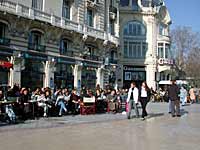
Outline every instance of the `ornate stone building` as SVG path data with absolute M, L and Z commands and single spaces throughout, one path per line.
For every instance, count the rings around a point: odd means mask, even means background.
M 170 79 L 170 70 L 174 62 L 171 60 L 170 43 L 169 29 L 171 22 L 170 16 L 168 11 L 163 0 L 120 0 L 120 43 L 121 47 L 120 52 L 120 66 L 118 71 L 119 73 L 117 79 L 119 87 L 129 87 L 129 85 L 132 80 L 136 81 L 138 85 L 143 81 L 147 81 L 149 87 L 156 88 L 156 84 L 160 80 L 165 80 Z
M 117 55 L 119 47 L 119 4 L 117 0 L 2 0 L 0 3 L 0 61 L 5 62 L 9 62 L 14 66 L 10 68 L 6 68 L 1 64 L 0 71 L 1 76 L 0 83 L 8 84 L 11 86 L 16 83 L 24 86 L 33 88 L 38 86 L 43 87 L 49 87 L 53 88 L 58 87 L 74 87 L 79 88 L 84 85 L 90 88 L 94 88 L 98 83 L 102 87 L 109 83 L 110 67 L 112 64 L 116 64 Z

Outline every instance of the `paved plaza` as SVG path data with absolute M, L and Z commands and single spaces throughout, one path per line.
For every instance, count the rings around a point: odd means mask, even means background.
M 198 104 L 189 105 L 182 108 L 182 118 L 172 118 L 168 113 L 168 103 L 150 103 L 148 106 L 149 117 L 144 121 L 134 118 L 127 120 L 125 115 L 119 114 L 109 114 L 80 116 L 80 115 L 74 117 L 68 116 L 57 118 L 50 118 L 35 120 L 29 120 L 24 123 L 15 125 L 5 125 L 1 122 L 0 133 L 1 136 L 0 141 L 0 150 L 38 150 L 42 149 L 55 150 L 94 150 L 92 149 L 99 150 L 148 150 L 185 150 L 187 149 L 196 150 L 200 149 L 199 144 L 200 134 L 199 130 L 200 126 L 200 105 Z

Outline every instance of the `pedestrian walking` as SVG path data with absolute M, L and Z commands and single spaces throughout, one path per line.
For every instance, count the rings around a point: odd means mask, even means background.
M 194 103 L 195 103 L 196 98 L 195 93 L 193 85 L 189 91 L 190 99 L 191 104 Z
M 139 116 L 138 105 L 138 101 L 139 91 L 137 87 L 136 88 L 136 83 L 134 82 L 132 82 L 128 92 L 127 103 L 128 107 L 127 118 L 130 119 L 131 117 L 131 113 L 132 107 L 134 108 L 137 119 Z
M 181 105 L 184 106 L 187 101 L 187 90 L 182 86 L 180 90 L 180 97 Z
M 178 85 L 177 87 L 176 82 L 177 81 L 173 80 L 172 79 L 171 84 L 168 89 L 168 95 L 171 102 L 171 113 L 172 117 L 175 117 L 175 113 L 177 117 L 178 117 L 182 116 L 180 114 L 180 102 L 179 95 L 180 91 Z
M 139 90 L 139 100 L 141 104 L 142 108 L 142 120 L 145 120 L 145 117 L 148 115 L 146 109 L 147 104 L 150 100 L 151 95 L 151 91 L 147 85 L 147 83 L 145 82 L 143 82 L 140 89 Z

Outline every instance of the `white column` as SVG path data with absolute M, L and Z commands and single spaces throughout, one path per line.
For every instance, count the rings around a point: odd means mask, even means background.
M 50 61 L 47 61 L 46 60 L 44 69 L 45 75 L 43 87 L 47 87 L 54 88 L 54 67 L 55 63 Z
M 147 65 L 146 70 L 146 78 L 147 84 L 150 88 L 153 87 L 151 88 L 156 89 L 156 82 L 155 75 L 156 69 L 154 65 Z
M 103 87 L 104 80 L 104 76 L 103 69 L 102 68 L 98 68 L 96 71 L 97 78 L 96 85 L 99 84 L 102 89 Z
M 74 68 L 74 87 L 79 89 L 80 87 L 81 89 L 81 75 L 82 71 L 81 73 L 82 66 L 79 65 L 75 65 Z
M 12 55 L 10 62 L 11 63 L 13 64 L 13 68 L 10 69 L 9 78 L 9 86 L 13 87 L 15 83 L 16 84 L 19 84 L 21 87 L 21 59 L 18 59 L 13 56 Z

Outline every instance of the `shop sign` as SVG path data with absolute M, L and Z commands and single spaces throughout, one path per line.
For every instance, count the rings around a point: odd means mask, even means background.
M 14 67 L 12 66 L 14 65 L 9 62 L 0 60 L 0 66 L 2 67 L 9 68 Z
M 173 65 L 174 64 L 174 60 L 172 59 L 161 58 L 158 60 L 158 64 L 161 65 Z
M 124 66 L 123 69 L 125 71 L 145 71 L 145 67 L 141 67 L 133 66 Z

